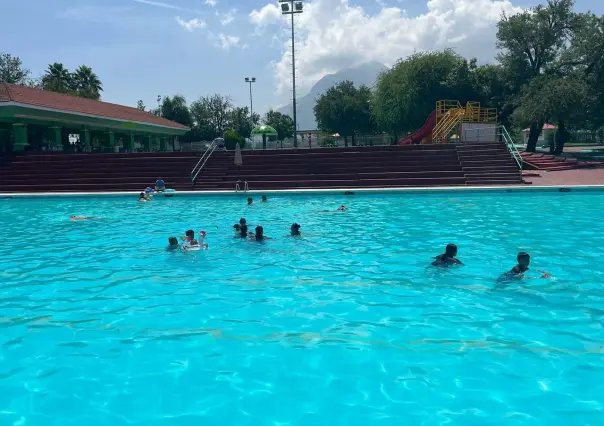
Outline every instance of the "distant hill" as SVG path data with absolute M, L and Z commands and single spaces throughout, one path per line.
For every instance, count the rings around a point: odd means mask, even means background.
M 385 65 L 377 62 L 368 62 L 352 68 L 342 70 L 332 74 L 326 75 L 315 84 L 307 95 L 298 98 L 297 103 L 297 118 L 299 130 L 312 130 L 316 129 L 316 123 L 313 110 L 317 97 L 324 93 L 335 84 L 342 81 L 349 80 L 353 82 L 356 86 L 365 85 L 373 88 L 378 74 L 388 69 Z M 293 107 L 291 103 L 278 109 L 279 112 L 289 115 L 293 117 Z

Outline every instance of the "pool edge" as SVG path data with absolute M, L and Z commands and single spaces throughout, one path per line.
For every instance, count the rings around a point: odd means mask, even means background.
M 313 194 L 338 194 L 347 195 L 371 193 L 379 194 L 398 193 L 424 194 L 429 193 L 445 193 L 456 192 L 460 193 L 519 192 L 577 192 L 604 191 L 604 185 L 582 185 L 548 186 L 521 185 L 523 186 L 477 186 L 455 187 L 405 187 L 383 188 L 340 188 L 318 189 L 294 189 L 257 191 L 251 190 L 247 192 L 223 191 L 178 191 L 175 195 L 202 196 L 252 195 L 269 194 L 280 195 Z M 62 197 L 137 196 L 141 191 L 111 192 L 73 192 L 67 193 L 57 192 L 35 193 L 0 193 L 0 198 L 33 198 Z

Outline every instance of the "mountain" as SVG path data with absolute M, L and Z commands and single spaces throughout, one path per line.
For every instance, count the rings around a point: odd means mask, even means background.
M 389 68 L 379 62 L 368 62 L 352 68 L 342 70 L 335 73 L 327 75 L 320 79 L 312 88 L 308 94 L 297 99 L 297 118 L 299 130 L 312 130 L 316 129 L 316 123 L 313 109 L 317 98 L 335 84 L 342 81 L 349 80 L 353 82 L 356 86 L 365 85 L 373 88 L 378 75 Z M 293 107 L 291 103 L 278 109 L 279 112 L 289 115 L 293 117 Z

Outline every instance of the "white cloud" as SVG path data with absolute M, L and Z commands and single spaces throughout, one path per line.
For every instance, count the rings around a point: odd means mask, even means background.
M 176 17 L 177 22 L 186 30 L 190 32 L 191 32 L 197 29 L 204 28 L 206 27 L 206 22 L 197 18 L 188 20 L 184 20 L 180 17 Z
M 206 4 L 212 7 L 217 6 L 215 5 L 219 2 L 216 0 L 205 0 L 205 4 Z
M 252 23 L 261 27 L 274 23 L 280 20 L 282 16 L 281 12 L 277 6 L 271 3 L 266 5 L 258 11 L 254 9 L 249 16 Z
M 175 10 L 195 12 L 199 12 L 199 11 L 192 9 L 182 7 L 169 3 L 159 1 L 147 0 L 131 0 L 137 3 L 146 5 L 151 6 L 163 8 Z
M 470 57 L 476 57 L 481 61 L 491 61 L 495 55 L 496 24 L 502 12 L 513 13 L 520 11 L 510 0 L 427 0 L 427 12 L 410 18 L 405 11 L 397 7 L 384 7 L 377 14 L 369 15 L 362 7 L 351 5 L 349 0 L 312 0 L 304 3 L 304 13 L 296 16 L 296 52 L 297 85 L 301 88 L 308 88 L 326 74 L 369 61 L 378 61 L 390 66 L 398 59 L 418 51 L 452 48 L 460 54 Z M 250 21 L 259 28 L 278 22 L 282 25 L 281 41 L 283 52 L 279 61 L 273 63 L 278 94 L 291 87 L 291 61 L 289 33 L 289 20 L 285 20 L 278 7 L 271 2 L 259 10 L 253 10 L 249 16 Z
M 214 37 L 216 42 L 215 45 L 221 48 L 226 51 L 229 51 L 232 47 L 236 47 L 239 45 L 240 39 L 239 37 L 231 35 L 226 35 L 221 32 L 218 36 Z
M 238 10 L 234 8 L 229 11 L 223 14 L 217 13 L 218 16 L 221 16 L 220 21 L 223 26 L 225 26 L 233 22 L 235 18 L 235 15 L 237 11 Z

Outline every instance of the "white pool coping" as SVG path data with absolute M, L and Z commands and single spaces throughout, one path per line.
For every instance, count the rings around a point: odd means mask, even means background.
M 549 186 L 527 185 L 509 185 L 505 186 L 481 186 L 427 187 L 404 187 L 382 188 L 340 188 L 318 189 L 293 189 L 257 191 L 251 190 L 246 192 L 242 191 L 237 192 L 224 190 L 220 191 L 177 191 L 174 196 L 225 196 L 272 195 L 323 194 L 353 195 L 358 194 L 393 194 L 397 193 L 418 194 L 459 193 L 486 193 L 497 192 L 512 193 L 535 192 L 575 192 L 604 191 L 604 185 L 563 185 Z M 108 192 L 57 192 L 35 193 L 0 193 L 0 198 L 33 198 L 56 197 L 82 197 L 137 196 L 142 191 Z

